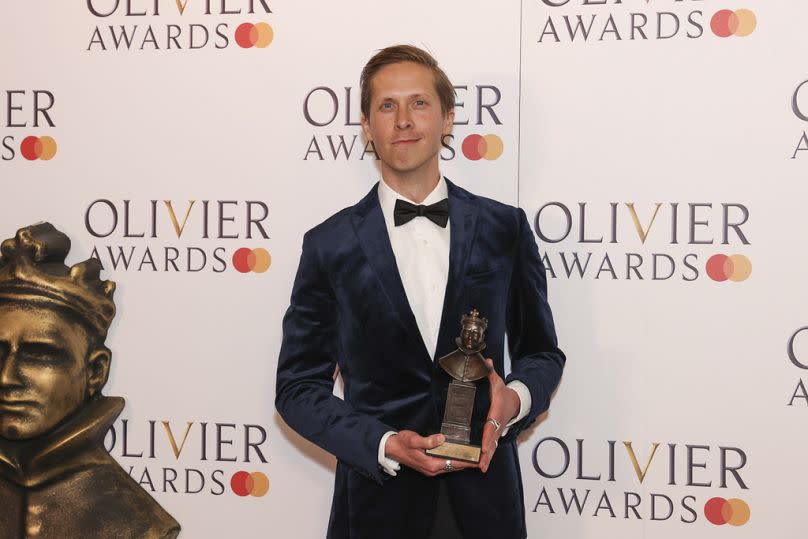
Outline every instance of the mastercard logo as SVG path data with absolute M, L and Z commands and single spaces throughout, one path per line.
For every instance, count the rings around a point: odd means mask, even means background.
M 20 148 L 20 152 L 24 158 L 31 161 L 39 159 L 47 161 L 53 158 L 57 151 L 57 145 L 54 139 L 49 136 L 35 137 L 37 136 L 27 136 L 21 143 Z
M 240 248 L 232 255 L 232 262 L 235 269 L 241 273 L 247 273 L 251 272 L 258 273 L 264 273 L 269 269 L 272 259 L 268 251 L 262 248 L 253 249 L 247 248 Z
M 751 10 L 745 9 L 740 9 L 734 11 L 725 9 L 719 11 L 714 14 L 711 20 L 711 29 L 716 36 L 724 38 L 731 36 L 744 37 L 750 35 L 755 30 L 757 23 L 756 16 Z
M 732 526 L 742 526 L 747 523 L 750 517 L 750 510 L 749 506 L 744 500 L 736 498 L 727 500 L 719 497 L 714 497 L 706 502 L 704 508 L 704 515 L 712 524 L 719 525 L 729 524 Z
M 709 258 L 706 265 L 706 272 L 711 279 L 718 282 L 722 282 L 728 280 L 735 282 L 740 282 L 745 280 L 751 275 L 752 269 L 752 265 L 750 261 L 746 256 L 737 254 L 729 256 L 721 254 L 716 254 Z
M 268 478 L 263 472 L 254 472 L 250 473 L 245 471 L 238 471 L 232 477 L 230 483 L 232 491 L 237 495 L 241 497 L 245 497 L 249 495 L 255 497 L 262 497 L 268 492 L 270 487 Z
M 481 159 L 492 160 L 498 159 L 502 154 L 504 150 L 504 146 L 501 138 L 496 135 L 491 134 L 483 136 L 477 134 L 473 134 L 466 137 L 462 144 L 462 152 L 469 160 L 476 161 Z
M 266 48 L 273 40 L 274 36 L 274 32 L 272 28 L 269 24 L 261 22 L 257 24 L 248 23 L 244 23 L 238 26 L 235 33 L 235 40 L 238 45 L 243 48 Z

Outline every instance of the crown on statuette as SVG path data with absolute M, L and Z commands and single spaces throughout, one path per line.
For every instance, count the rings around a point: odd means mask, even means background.
M 463 326 L 470 324 L 476 325 L 480 327 L 483 332 L 487 329 L 488 322 L 486 318 L 481 318 L 477 309 L 472 309 L 468 315 L 462 315 L 461 322 Z
M 18 230 L 14 238 L 6 239 L 0 246 L 0 302 L 22 302 L 46 307 L 54 306 L 74 312 L 98 332 L 99 337 L 104 338 L 115 314 L 114 298 L 115 282 L 100 279 L 101 263 L 93 257 L 69 267 L 64 262 L 71 245 L 70 239 L 49 223 L 39 223 Z

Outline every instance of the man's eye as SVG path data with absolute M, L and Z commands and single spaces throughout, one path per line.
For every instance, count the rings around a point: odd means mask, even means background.
M 392 103 L 386 102 L 381 105 L 382 110 L 391 110 L 393 107 Z
M 24 351 L 19 354 L 21 358 L 27 361 L 39 363 L 52 363 L 58 360 L 52 355 L 45 352 L 33 351 Z
M 26 362 L 53 365 L 57 365 L 62 363 L 66 359 L 63 353 L 50 347 L 34 345 L 26 346 L 20 348 L 19 355 L 20 359 Z
M 426 102 L 423 100 L 416 100 L 415 103 L 416 106 L 421 107 L 426 105 Z

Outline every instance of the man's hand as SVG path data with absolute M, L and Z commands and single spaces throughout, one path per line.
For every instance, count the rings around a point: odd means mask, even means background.
M 385 456 L 413 469 L 424 475 L 431 477 L 448 472 L 445 469 L 447 459 L 426 455 L 425 450 L 440 446 L 445 440 L 445 436 L 441 434 L 435 434 L 428 437 L 423 437 L 413 431 L 403 430 L 391 436 L 387 441 L 385 447 Z M 453 471 L 471 467 L 475 467 L 477 465 L 461 461 L 451 459 Z
M 492 421 L 486 421 L 483 429 L 482 446 L 482 454 L 479 465 L 483 473 L 487 471 L 503 429 L 508 422 L 520 412 L 520 400 L 517 392 L 506 386 L 503 380 L 493 368 L 493 362 L 490 358 L 485 361 L 492 368 L 488 378 L 490 385 L 490 406 L 488 417 L 499 422 L 499 430 L 495 427 Z

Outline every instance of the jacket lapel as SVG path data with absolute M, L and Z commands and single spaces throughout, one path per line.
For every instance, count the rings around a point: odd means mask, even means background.
M 392 306 L 405 331 L 420 343 L 420 347 L 423 352 L 424 357 L 428 358 L 429 354 L 421 336 L 413 313 L 406 296 L 387 231 L 384 218 L 378 198 L 377 183 L 367 195 L 356 205 L 353 215 L 353 223 L 362 251 L 380 282 L 385 295 Z
M 436 357 L 440 357 L 455 348 L 454 339 L 460 334 L 460 317 L 463 313 L 459 312 L 458 302 L 463 288 L 463 282 L 470 253 L 476 233 L 478 210 L 476 199 L 466 191 L 447 181 L 449 195 L 450 233 L 450 251 L 449 270 L 436 351 Z
M 406 332 L 418 341 L 425 358 L 432 359 L 423 341 L 403 286 L 392 249 L 378 198 L 377 185 L 354 207 L 353 220 L 354 228 L 365 256 L 381 284 L 385 294 Z M 473 196 L 446 180 L 449 194 L 450 244 L 449 269 L 436 350 L 436 358 L 454 349 L 454 338 L 459 335 L 461 314 L 458 303 L 463 287 L 463 280 L 476 231 L 478 207 Z

